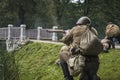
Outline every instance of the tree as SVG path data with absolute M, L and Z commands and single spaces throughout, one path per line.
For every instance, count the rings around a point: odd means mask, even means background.
M 83 4 L 81 4 L 79 0 L 75 3 L 72 3 L 71 0 L 1 0 L 0 5 L 0 17 L 1 23 L 0 21 L 0 26 L 6 26 L 9 24 L 13 24 L 18 26 L 21 24 L 26 24 L 27 26 L 27 28 L 34 28 L 40 26 L 46 28 L 50 28 L 55 25 L 59 26 L 61 28 L 65 29 L 72 28 L 75 24 L 78 19 L 82 16 L 85 15 L 91 18 L 93 22 L 92 21 L 93 25 L 98 26 L 95 28 L 99 28 L 102 29 L 101 31 L 104 29 L 107 23 L 108 22 L 110 21 L 119 25 L 120 25 L 119 21 L 120 19 L 118 16 L 120 16 L 120 5 L 119 7 L 120 1 L 118 0 L 108 0 L 110 1 L 102 0 L 84 0 L 87 1 Z
M 53 25 L 57 25 L 56 18 L 55 9 L 53 0 L 38 0 L 34 1 L 36 2 L 36 11 L 37 11 L 36 15 L 35 26 L 41 26 L 45 28 L 48 28 L 46 27 L 51 28 Z
M 76 3 L 72 3 L 71 0 L 54 0 L 56 11 L 57 21 L 59 25 L 60 27 L 61 25 L 61 28 L 65 29 L 70 28 L 74 26 L 76 21 L 79 17 L 79 16 L 83 15 L 81 13 L 81 7 L 80 9 L 81 5 L 79 5 Z
M 4 14 L 2 14 L 0 15 L 2 20 L 1 25 L 12 24 L 17 25 L 17 26 L 21 24 L 27 23 L 26 18 L 31 17 L 26 15 L 30 14 L 28 15 L 33 14 L 34 9 L 35 5 L 35 2 L 32 0 L 24 0 L 26 1 L 22 0 L 3 0 L 2 2 L 1 0 L 0 7 L 0 12 Z M 31 18 L 32 20 L 32 15 Z

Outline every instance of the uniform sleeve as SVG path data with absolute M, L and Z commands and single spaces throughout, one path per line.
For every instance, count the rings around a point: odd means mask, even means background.
M 72 43 L 73 39 L 73 29 L 71 29 L 69 33 L 62 38 L 62 42 L 66 44 L 66 45 L 70 45 Z
M 91 27 L 91 31 L 96 35 L 98 36 L 98 34 L 97 30 L 93 27 Z

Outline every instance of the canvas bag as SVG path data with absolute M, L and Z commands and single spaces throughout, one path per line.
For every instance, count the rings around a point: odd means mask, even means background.
M 84 66 L 85 66 L 85 57 L 84 57 L 81 55 L 75 55 L 72 57 L 67 61 L 68 67 L 70 74 L 70 75 L 74 76 L 78 76 L 82 71 Z
M 117 36 L 120 34 L 120 30 L 119 26 L 118 26 L 114 24 L 110 24 L 106 26 L 106 31 L 105 32 L 106 36 L 110 37 Z
M 80 42 L 80 48 L 82 52 L 83 55 L 97 55 L 101 53 L 103 49 L 103 47 L 102 43 L 101 43 L 99 38 L 88 28 L 90 27 L 87 27 L 85 32 L 82 34 Z

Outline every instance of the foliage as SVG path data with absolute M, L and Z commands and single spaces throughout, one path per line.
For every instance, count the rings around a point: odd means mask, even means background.
M 38 0 L 34 1 L 36 2 L 36 9 L 35 9 L 37 13 L 36 12 L 35 25 L 36 27 L 41 26 L 45 28 L 52 28 L 52 26 L 57 25 L 56 19 L 55 8 L 53 0 Z
M 24 47 L 20 50 L 16 52 L 16 61 L 19 63 L 20 75 L 21 80 L 50 80 L 48 79 L 55 80 L 56 78 L 60 78 L 59 77 L 58 75 L 62 75 L 61 73 L 57 73 L 62 71 L 58 69 L 60 68 L 55 64 L 55 62 L 58 58 L 58 50 L 59 50 L 61 46 L 59 45 L 48 44 L 42 43 L 32 43 L 28 44 L 28 45 Z M 62 80 L 62 76 L 61 79 Z M 51 75 L 48 75 L 49 74 Z
M 21 49 L 15 52 L 15 59 L 18 64 L 19 64 L 20 76 L 20 80 L 57 80 L 64 80 L 62 71 L 60 66 L 57 66 L 55 63 L 58 58 L 58 54 L 60 49 L 62 45 L 51 44 L 41 43 L 29 43 Z M 98 74 L 101 78 L 103 80 L 119 80 L 120 76 L 119 78 L 120 68 L 120 63 L 119 65 L 120 60 L 119 56 L 120 56 L 119 52 L 120 50 L 118 49 L 113 49 L 108 53 L 104 53 L 100 54 L 100 66 Z M 75 77 L 75 80 L 78 80 L 78 77 Z
M 92 25 L 99 30 L 100 36 L 101 37 L 103 38 L 105 36 L 104 32 L 105 34 L 104 30 L 108 22 L 112 22 L 118 25 L 120 25 L 119 20 L 120 20 L 119 15 L 120 17 L 120 8 L 119 3 L 120 5 L 120 0 L 108 0 L 110 1 L 102 0 L 85 0 L 85 3 L 83 4 L 80 3 L 79 0 L 75 3 L 72 3 L 71 0 L 1 0 L 0 3 L 0 27 L 3 27 L 9 25 L 7 24 L 12 24 L 16 26 L 18 26 L 21 24 L 26 24 L 27 26 L 27 28 L 35 28 L 39 26 L 45 28 L 52 28 L 52 26 L 59 26 L 59 28 L 65 29 L 72 28 L 75 24 L 79 17 L 84 16 L 84 15 L 90 17 L 90 18 L 92 21 Z
M 119 72 L 120 74 L 119 70 L 120 72 L 120 63 L 119 65 L 120 60 L 119 55 L 120 57 L 119 51 L 120 53 L 120 49 L 113 49 L 108 52 L 110 53 L 105 53 L 100 55 L 100 64 L 101 62 L 99 70 L 99 75 L 101 76 L 101 80 L 119 80 L 120 76 Z
M 19 77 L 19 72 L 17 64 L 15 63 L 15 59 L 14 52 L 8 53 L 7 53 L 5 49 L 6 49 L 5 44 L 6 46 L 5 41 L 0 40 L 0 80 L 20 80 Z

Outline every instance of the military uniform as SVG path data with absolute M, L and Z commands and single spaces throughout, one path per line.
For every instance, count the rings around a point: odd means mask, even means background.
M 118 27 L 117 25 L 110 23 L 112 24 L 108 24 L 106 27 L 106 29 L 105 33 L 107 37 L 111 37 L 118 36 L 120 33 L 119 25 Z
M 107 25 L 106 28 L 105 32 L 107 39 L 111 40 L 110 41 L 109 48 L 112 48 L 110 47 L 115 48 L 115 44 L 113 38 L 117 38 L 120 44 L 120 38 L 119 40 L 120 36 L 120 30 L 119 26 L 118 26 L 114 24 L 111 23 Z
M 72 28 L 70 33 L 64 37 L 62 38 L 64 39 L 62 39 L 65 44 L 69 46 L 66 46 L 66 49 L 64 45 L 63 49 L 61 50 L 62 52 L 60 54 L 60 60 L 66 61 L 67 63 L 67 61 L 71 55 L 69 51 L 72 46 L 72 48 L 75 47 L 75 48 L 79 47 L 80 41 L 82 35 L 85 31 L 86 29 L 86 25 L 81 25 L 79 27 L 79 25 Z M 98 56 L 82 56 L 86 58 L 85 63 L 85 67 L 83 73 L 81 75 L 80 80 L 98 80 L 93 78 L 97 78 L 97 73 L 96 75 L 99 65 L 99 60 Z M 97 30 L 96 32 L 95 27 L 94 29 L 92 26 L 91 31 L 97 35 Z M 85 78 L 88 77 L 88 79 Z
M 65 35 L 62 39 L 63 43 L 64 43 L 67 45 L 62 48 L 64 49 L 61 49 L 60 54 L 60 60 L 61 64 L 65 79 L 68 80 L 73 80 L 73 78 L 70 74 L 68 68 L 67 61 L 71 56 L 72 55 L 74 55 L 75 52 L 72 52 L 72 54 L 70 52 L 71 49 L 72 51 L 72 48 L 78 48 L 80 45 L 80 40 L 82 35 L 85 31 L 88 26 L 87 27 L 87 23 L 91 23 L 89 19 L 85 17 L 83 17 L 79 19 L 77 23 L 78 23 L 80 24 L 76 24 L 78 25 L 74 27 L 70 30 L 69 34 Z M 99 58 L 96 54 L 96 56 L 86 56 L 81 54 L 85 59 L 85 67 L 83 68 L 83 72 L 81 73 L 80 78 L 79 80 L 99 80 L 101 79 L 97 76 L 97 72 L 99 67 Z M 92 27 L 90 28 L 93 33 L 97 35 L 98 34 L 95 28 Z M 79 23 L 83 23 L 84 24 L 81 24 Z M 83 22 L 80 22 L 81 21 Z

